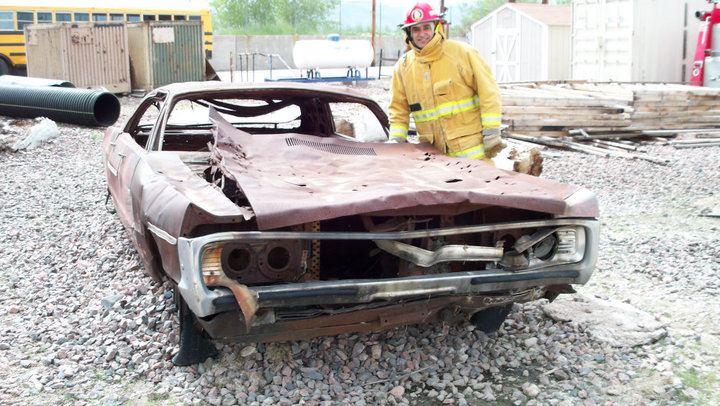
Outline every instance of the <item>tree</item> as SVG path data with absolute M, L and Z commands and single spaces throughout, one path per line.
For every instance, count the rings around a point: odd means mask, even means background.
M 215 31 L 220 33 L 256 35 L 261 34 L 284 34 L 317 33 L 326 31 L 326 27 L 332 24 L 329 20 L 329 14 L 337 5 L 340 0 L 214 0 L 211 4 L 214 10 L 214 16 Z
M 470 3 L 464 3 L 460 8 L 463 16 L 461 24 L 452 28 L 466 34 L 470 29 L 471 25 L 478 21 L 497 8 L 507 3 L 507 0 L 477 0 Z M 539 3 L 539 0 L 516 0 L 517 3 Z M 554 4 L 565 4 L 570 3 L 570 0 L 556 0 Z

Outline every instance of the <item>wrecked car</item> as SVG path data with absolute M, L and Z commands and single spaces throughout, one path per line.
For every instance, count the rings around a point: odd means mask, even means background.
M 418 323 L 470 321 L 486 332 L 497 330 L 514 303 L 554 297 L 573 290 L 572 285 L 586 283 L 593 272 L 598 250 L 598 202 L 588 189 L 500 169 L 481 161 L 445 156 L 428 144 L 365 142 L 363 131 L 386 140 L 388 118 L 376 101 L 342 87 L 290 83 L 236 84 L 203 82 L 172 84 L 149 92 L 123 126 L 107 128 L 103 143 L 108 188 L 118 216 L 128 232 L 149 276 L 172 284 L 180 313 L 180 349 L 173 362 L 188 365 L 214 355 L 213 339 L 241 342 L 281 341 L 350 332 L 371 331 Z

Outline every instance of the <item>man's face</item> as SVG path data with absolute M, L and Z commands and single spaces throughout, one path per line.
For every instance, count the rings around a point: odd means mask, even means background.
M 432 38 L 434 34 L 434 23 L 428 22 L 410 27 L 412 40 L 418 48 L 422 49 Z

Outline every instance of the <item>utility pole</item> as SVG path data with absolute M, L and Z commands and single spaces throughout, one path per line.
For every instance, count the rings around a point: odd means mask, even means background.
M 446 39 L 449 39 L 449 22 L 446 18 L 446 21 L 444 33 Z M 444 5 L 444 0 L 440 0 L 440 13 L 445 15 L 446 9 Z

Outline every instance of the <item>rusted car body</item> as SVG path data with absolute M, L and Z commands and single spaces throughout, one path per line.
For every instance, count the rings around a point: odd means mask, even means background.
M 295 84 L 234 85 L 208 82 L 173 84 L 149 93 L 123 127 L 108 128 L 103 142 L 109 191 L 119 215 L 151 277 L 172 282 L 197 331 L 212 339 L 240 341 L 277 341 L 356 331 L 370 331 L 420 322 L 478 320 L 484 310 L 542 298 L 552 298 L 588 281 L 596 262 L 598 246 L 598 205 L 595 196 L 586 189 L 496 168 L 484 162 L 444 156 L 428 144 L 364 142 L 338 131 L 338 113 L 367 125 L 368 115 L 381 130 L 388 127 L 387 115 L 375 101 L 341 87 L 325 88 Z M 355 112 L 358 105 L 366 115 Z

